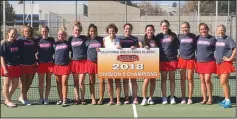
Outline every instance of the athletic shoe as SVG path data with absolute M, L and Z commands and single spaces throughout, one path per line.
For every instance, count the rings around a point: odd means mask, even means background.
M 188 99 L 188 103 L 186 104 L 193 104 L 192 100 L 190 99 Z
M 66 102 L 65 101 L 62 103 L 62 107 L 64 107 L 68 106 Z
M 220 106 L 224 106 L 226 102 L 225 98 L 220 104 L 219 102 Z
M 170 104 L 176 104 L 175 98 L 173 97 L 171 97 L 170 100 Z
M 25 102 L 23 98 L 21 97 L 20 96 L 18 100 L 23 104 L 25 104 Z
M 124 104 L 129 104 L 129 101 L 125 101 Z
M 148 104 L 153 105 L 154 105 L 154 100 L 153 102 L 152 98 L 149 98 L 148 100 Z
M 137 98 L 134 98 L 133 104 L 137 105 L 138 103 Z
M 184 98 L 182 98 L 181 104 L 186 104 L 186 99 Z
M 232 105 L 230 101 L 226 101 L 224 105 L 224 108 L 231 108 Z
M 43 104 L 44 100 L 43 98 L 40 98 L 38 104 L 41 105 Z
M 62 100 L 60 100 L 55 104 L 57 105 L 61 105 L 63 103 Z
M 31 103 L 27 100 L 24 101 L 26 106 L 31 106 Z
M 48 99 L 44 99 L 44 105 L 48 105 L 49 104 Z
M 124 104 L 129 104 L 129 98 L 127 97 L 126 96 Z
M 167 99 L 168 98 L 164 97 L 162 99 L 162 104 L 168 104 Z
M 144 106 L 148 104 L 148 103 L 147 99 L 143 99 L 141 105 Z

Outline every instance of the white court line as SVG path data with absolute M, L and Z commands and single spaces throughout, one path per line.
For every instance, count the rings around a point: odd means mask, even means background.
M 132 104 L 133 108 L 133 112 L 134 118 L 138 118 L 136 106 L 135 104 Z M 129 80 L 129 86 L 131 97 L 132 95 L 132 86 L 130 78 Z

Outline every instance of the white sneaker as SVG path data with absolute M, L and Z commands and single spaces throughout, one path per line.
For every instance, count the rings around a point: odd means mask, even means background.
M 186 99 L 184 98 L 182 98 L 181 104 L 186 104 Z
M 153 102 L 152 98 L 149 98 L 148 100 L 148 104 L 153 105 L 154 105 L 154 100 Z
M 25 102 L 25 105 L 30 106 L 31 106 L 31 103 L 27 100 L 23 101 Z
M 190 99 L 188 99 L 188 103 L 186 104 L 193 104 L 192 100 Z
M 143 99 L 141 105 L 144 106 L 148 104 L 148 103 L 147 99 Z
M 60 100 L 55 104 L 57 105 L 61 105 L 63 103 L 62 100 Z
M 162 99 L 162 104 L 168 104 L 167 99 L 168 98 L 164 97 Z
M 170 104 L 176 104 L 175 98 L 173 97 L 171 97 L 170 100 Z
M 67 107 L 69 105 L 65 102 L 63 102 L 62 105 L 62 107 Z
M 44 105 L 48 105 L 49 104 L 48 99 L 44 99 Z
M 23 104 L 25 104 L 25 102 L 23 98 L 21 97 L 20 96 L 18 100 Z
M 40 98 L 38 104 L 41 105 L 43 104 L 44 100 L 43 98 Z

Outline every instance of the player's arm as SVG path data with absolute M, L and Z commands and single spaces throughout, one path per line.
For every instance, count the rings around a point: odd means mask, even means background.
M 6 66 L 6 64 L 4 58 L 4 46 L 6 45 L 2 45 L 0 49 L 0 53 L 1 67 L 3 68 L 5 76 L 8 72 Z

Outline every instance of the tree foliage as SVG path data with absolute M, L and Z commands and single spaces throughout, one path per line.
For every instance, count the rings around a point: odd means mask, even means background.
M 144 1 L 142 2 L 137 6 L 140 8 L 140 12 L 141 16 L 152 16 L 163 15 L 168 14 L 166 12 L 162 10 L 158 4 L 153 5 L 148 1 Z
M 130 0 L 126 0 L 128 2 L 126 4 L 133 7 L 138 7 L 137 4 L 134 3 Z M 116 1 L 114 2 L 118 2 L 124 4 L 125 4 L 125 0 L 123 0 L 121 1 Z
M 6 25 L 11 26 L 14 24 L 15 16 L 15 12 L 11 4 L 10 5 L 8 1 L 4 2 L 6 3 L 5 12 L 6 10 Z M 1 10 L 0 15 L 3 16 L 3 11 L 2 13 L 3 9 L 3 1 L 1 1 L 0 4 L 1 6 L 0 7 L 1 9 L 0 12 Z M 1 24 L 2 26 L 2 21 Z
M 216 1 L 200 1 L 200 14 L 203 15 L 214 15 L 216 12 Z M 183 12 L 187 13 L 192 12 L 194 12 L 198 10 L 198 1 L 187 1 L 182 7 Z M 218 1 L 218 14 L 221 15 L 227 15 L 228 11 L 228 1 Z M 236 1 L 230 1 L 230 13 L 235 13 L 236 11 Z
M 177 7 L 177 3 L 175 2 L 173 2 L 172 7 Z

